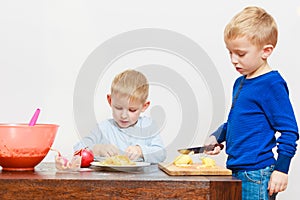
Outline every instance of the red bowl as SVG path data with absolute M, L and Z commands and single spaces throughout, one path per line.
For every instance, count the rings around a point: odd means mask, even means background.
M 34 170 L 34 167 L 40 163 L 45 157 L 49 151 L 53 143 L 59 126 L 54 124 L 37 124 L 34 126 L 29 126 L 26 124 L 0 124 L 0 165 L 2 168 L 2 170 L 11 171 L 17 171 Z

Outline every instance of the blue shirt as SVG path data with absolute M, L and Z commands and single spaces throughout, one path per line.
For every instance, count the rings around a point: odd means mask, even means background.
M 218 142 L 226 141 L 227 165 L 229 169 L 240 171 L 247 171 L 260 169 L 275 164 L 275 170 L 288 173 L 290 162 L 296 151 L 297 146 L 296 142 L 299 138 L 299 136 L 297 124 L 289 97 L 289 93 L 287 85 L 285 81 L 277 71 L 273 71 L 255 78 L 247 79 L 243 76 L 238 78 L 235 83 L 233 89 L 233 98 L 232 107 L 228 116 L 227 122 L 222 125 L 217 131 L 213 133 L 217 138 Z M 272 149 L 277 146 L 278 159 L 275 159 Z M 274 134 L 278 132 L 278 137 Z
M 79 149 L 87 147 L 92 149 L 94 145 L 99 144 L 112 144 L 116 146 L 121 152 L 119 153 L 123 154 L 128 146 L 138 145 L 141 147 L 144 159 L 145 162 L 154 163 L 158 163 L 164 161 L 166 157 L 166 153 L 159 131 L 157 127 L 151 118 L 145 116 L 139 118 L 136 124 L 127 128 L 120 128 L 113 119 L 108 119 L 98 123 L 96 129 L 93 130 L 89 136 L 82 138 L 82 140 L 73 147 L 75 151 Z

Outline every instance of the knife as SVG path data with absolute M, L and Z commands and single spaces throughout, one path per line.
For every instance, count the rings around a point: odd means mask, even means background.
M 224 145 L 222 144 L 218 144 L 218 143 L 216 144 L 207 145 L 196 147 L 187 148 L 183 149 L 179 149 L 178 152 L 182 154 L 189 154 L 193 152 L 194 154 L 203 153 L 205 152 L 203 151 L 213 151 L 215 147 L 219 146 L 221 149 L 221 151 L 224 147 Z

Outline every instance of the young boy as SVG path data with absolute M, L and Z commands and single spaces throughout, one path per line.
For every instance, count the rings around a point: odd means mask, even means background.
M 99 123 L 94 131 L 88 136 L 83 138 L 78 144 L 74 146 L 74 150 L 86 147 L 90 148 L 93 152 L 95 156 L 100 156 L 107 157 L 125 153 L 131 160 L 141 160 L 151 163 L 158 163 L 164 161 L 166 157 L 166 152 L 164 148 L 162 140 L 160 136 L 159 131 L 154 122 L 150 118 L 145 116 L 141 117 L 140 114 L 148 108 L 150 103 L 147 99 L 148 97 L 149 85 L 145 76 L 140 72 L 133 70 L 126 70 L 115 77 L 111 86 L 111 94 L 107 94 L 107 100 L 112 110 L 113 119 L 108 119 Z
M 234 176 L 242 180 L 242 192 L 243 200 L 275 199 L 277 193 L 283 191 L 287 188 L 288 180 L 288 173 L 291 160 L 296 151 L 296 142 L 299 137 L 298 129 L 292 106 L 290 101 L 288 88 L 286 83 L 277 70 L 272 70 L 267 61 L 277 43 L 277 26 L 273 18 L 263 9 L 256 7 L 247 7 L 235 16 L 227 25 L 224 32 L 224 39 L 226 46 L 229 51 L 231 61 L 236 70 L 243 75 L 234 82 L 233 91 L 232 106 L 227 121 L 216 131 L 211 135 L 209 143 L 221 143 L 226 141 L 227 167 L 232 170 Z M 212 155 L 220 153 L 220 148 L 216 147 L 214 151 L 206 152 Z M 277 146 L 278 157 L 275 160 L 272 149 Z M 276 132 L 281 133 L 277 138 Z

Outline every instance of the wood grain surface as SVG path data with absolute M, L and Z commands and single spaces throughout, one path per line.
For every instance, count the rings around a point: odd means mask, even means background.
M 89 199 L 93 200 L 104 199 L 173 199 L 188 199 L 211 200 L 241 200 L 241 181 L 231 176 L 170 176 L 159 169 L 157 165 L 152 165 L 136 172 L 112 172 L 89 170 L 91 171 L 67 172 L 58 172 L 55 170 L 54 163 L 43 163 L 34 169 L 34 171 L 14 172 L 0 171 L 0 200 L 12 199 L 15 200 L 22 199 L 38 199 L 55 199 L 63 200 L 74 199 Z
M 202 167 L 200 163 L 195 163 L 189 166 L 181 167 L 177 166 L 172 163 L 159 163 L 158 166 L 159 168 L 169 175 L 175 175 L 173 176 L 184 175 L 232 175 L 232 174 L 231 170 L 225 168 L 220 166 L 210 167 Z

